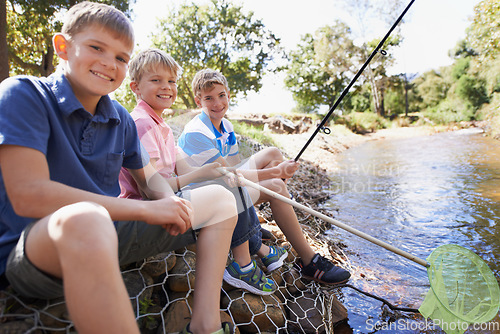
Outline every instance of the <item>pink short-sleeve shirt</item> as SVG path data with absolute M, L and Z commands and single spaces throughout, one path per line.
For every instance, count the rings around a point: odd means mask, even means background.
M 175 139 L 171 129 L 159 115 L 145 102 L 140 100 L 138 104 L 134 109 L 131 115 L 136 125 L 140 141 L 150 156 L 151 161 L 156 161 L 155 166 L 158 172 L 163 176 L 167 178 L 172 176 L 175 171 L 175 165 L 177 150 L 175 143 Z M 130 174 L 126 169 L 122 168 L 119 179 L 120 183 L 121 191 L 120 197 L 124 198 L 141 199 L 142 197 L 134 180 Z

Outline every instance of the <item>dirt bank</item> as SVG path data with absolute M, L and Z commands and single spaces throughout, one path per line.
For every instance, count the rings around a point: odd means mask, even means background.
M 349 148 L 370 140 L 374 140 L 402 138 L 431 135 L 441 130 L 431 127 L 406 127 L 386 129 L 380 130 L 376 132 L 364 135 L 360 135 L 352 133 L 342 126 L 335 126 L 331 128 L 331 134 L 318 133 L 302 155 L 300 159 L 314 164 L 328 171 L 335 171 L 336 167 L 337 155 Z M 273 139 L 277 146 L 290 158 L 294 159 L 314 132 L 314 128 L 302 134 L 269 134 Z

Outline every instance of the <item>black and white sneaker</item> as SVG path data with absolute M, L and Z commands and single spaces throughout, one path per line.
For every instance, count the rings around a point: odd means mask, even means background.
M 324 257 L 320 256 L 319 253 L 315 254 L 310 263 L 305 267 L 300 259 L 298 265 L 301 272 L 304 277 L 309 279 L 314 280 L 320 283 L 329 284 L 339 284 L 344 283 L 348 281 L 351 275 L 348 271 L 342 268 L 336 266 L 330 261 Z

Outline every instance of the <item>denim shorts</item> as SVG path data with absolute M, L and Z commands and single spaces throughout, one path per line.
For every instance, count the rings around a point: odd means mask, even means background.
M 124 265 L 136 262 L 163 252 L 172 251 L 193 243 L 196 241 L 195 233 L 191 228 L 182 235 L 173 236 L 167 233 L 165 229 L 157 225 L 150 225 L 144 222 L 138 221 L 117 221 L 115 225 L 118 237 L 119 247 L 119 261 L 120 265 Z M 10 253 L 5 274 L 11 286 L 20 294 L 26 297 L 30 297 L 44 299 L 52 299 L 64 296 L 62 280 L 53 276 L 43 272 L 33 265 L 26 256 L 24 249 L 26 237 L 34 224 L 33 222 L 25 228 L 16 246 Z M 190 199 L 189 191 L 182 191 L 181 198 Z

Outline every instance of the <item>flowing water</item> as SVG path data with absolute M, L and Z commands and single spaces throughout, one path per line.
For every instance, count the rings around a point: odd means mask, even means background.
M 500 221 L 500 142 L 469 130 L 412 138 L 372 141 L 346 151 L 340 157 L 336 171 L 332 176 L 335 186 L 331 189 L 332 197 L 326 205 L 333 217 L 357 229 L 424 259 L 437 247 L 444 244 L 456 244 L 472 250 L 486 261 L 498 279 L 500 275 Z M 353 285 L 399 306 L 419 308 L 429 287 L 429 281 L 424 267 L 336 227 L 328 232 L 348 245 L 347 254 L 353 266 Z M 350 314 L 348 324 L 334 333 L 443 333 L 439 328 L 410 313 L 402 317 L 387 310 L 381 302 L 348 288 L 343 288 L 341 297 Z M 500 319 L 497 315 L 490 327 L 467 331 L 471 333 L 500 333 Z

